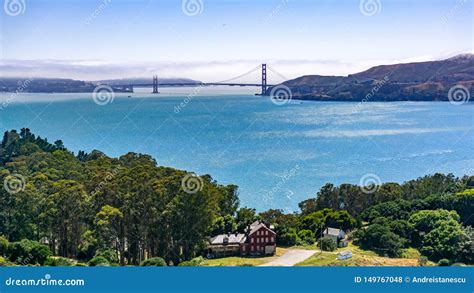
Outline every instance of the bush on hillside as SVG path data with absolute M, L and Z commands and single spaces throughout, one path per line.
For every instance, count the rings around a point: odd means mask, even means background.
M 50 257 L 44 262 L 44 266 L 74 266 L 76 263 L 76 261 L 72 259 L 61 257 Z
M 15 264 L 9 261 L 5 258 L 1 256 L 0 257 L 0 267 L 3 266 L 14 266 Z
M 293 228 L 289 228 L 283 233 L 277 236 L 277 244 L 283 246 L 291 246 L 296 245 L 296 244 L 298 241 L 298 237 L 296 231 L 297 230 Z
M 298 233 L 298 237 L 302 243 L 303 244 L 307 244 L 309 245 L 314 244 L 315 240 L 314 233 L 310 230 L 300 230 Z
M 205 259 L 201 256 L 194 258 L 193 259 L 189 261 L 185 261 L 181 262 L 178 266 L 199 266 L 205 263 Z
M 89 266 L 110 266 L 110 265 L 109 261 L 105 258 L 101 256 L 98 256 L 93 258 L 88 262 Z
M 450 265 L 450 261 L 448 259 L 442 258 L 444 259 L 440 259 L 438 263 L 438 266 L 448 266 Z
M 3 236 L 0 236 L 0 256 L 6 256 L 8 248 L 9 243 L 7 239 Z
M 108 248 L 106 249 L 101 249 L 97 250 L 94 257 L 104 257 L 109 263 L 114 264 L 112 263 L 117 263 L 119 262 L 117 252 L 112 249 L 108 249 Z
M 24 239 L 17 242 L 10 243 L 8 246 L 8 250 L 7 255 L 10 260 L 11 261 L 21 265 L 33 265 L 38 264 L 43 265 L 47 258 L 51 256 L 52 253 L 48 246 L 38 243 L 40 242 Z
M 140 263 L 140 266 L 166 266 L 166 263 L 164 259 L 160 257 L 154 257 L 145 260 Z
M 321 247 L 323 251 L 335 251 L 337 248 L 336 242 L 330 238 L 326 237 L 324 237 L 320 239 L 318 245 L 319 243 L 319 247 Z

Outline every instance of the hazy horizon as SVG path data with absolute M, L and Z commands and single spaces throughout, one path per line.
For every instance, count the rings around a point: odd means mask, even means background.
M 3 77 L 26 76 L 94 80 L 128 78 L 148 78 L 155 73 L 163 78 L 187 78 L 205 81 L 216 81 L 234 77 L 266 62 L 284 77 L 269 74 L 269 82 L 280 82 L 283 77 L 289 79 L 311 74 L 328 75 L 346 75 L 362 71 L 376 65 L 438 60 L 465 53 L 473 53 L 472 1 L 421 1 L 417 3 L 389 0 L 370 0 L 320 1 L 316 4 L 312 1 L 268 0 L 255 2 L 247 1 L 187 0 L 179 1 L 123 0 L 69 1 L 42 0 L 25 2 L 20 13 L 12 13 L 4 7 L 0 24 L 1 33 L 0 72 Z M 257 73 L 242 80 L 246 82 L 258 80 Z
M 3 60 L 0 64 L 2 71 L 0 77 L 9 78 L 25 78 L 29 77 L 42 78 L 61 78 L 91 81 L 107 80 L 126 79 L 148 79 L 158 71 L 168 67 L 167 64 L 155 65 L 158 70 L 140 74 L 138 72 L 147 67 L 146 63 L 141 65 L 114 64 L 92 65 L 73 65 L 63 61 L 55 60 L 50 60 L 34 61 L 35 66 L 31 66 L 32 61 L 19 61 Z M 373 66 L 382 65 L 388 65 L 402 63 L 432 61 L 441 60 L 464 54 L 474 54 L 470 52 L 466 52 L 447 56 L 442 56 L 438 58 L 413 58 L 405 60 L 386 61 L 385 63 L 375 63 L 362 67 L 366 64 L 362 62 L 358 71 L 333 74 L 321 74 L 318 72 L 309 73 L 316 75 L 331 75 L 346 76 L 366 70 Z M 256 63 L 235 61 L 242 70 L 250 69 L 261 64 L 254 61 Z M 168 76 L 160 76 L 160 79 L 185 79 L 205 81 L 198 78 L 192 78 L 185 75 L 177 76 L 170 75 Z M 329 63 L 333 61 L 316 60 L 312 61 L 295 60 L 294 63 Z M 199 67 L 199 65 L 188 64 L 188 66 L 182 63 L 183 72 L 192 68 Z M 279 68 L 285 68 L 290 66 L 291 61 L 287 61 Z M 281 64 L 282 61 L 268 64 L 270 65 Z M 294 78 L 306 74 L 302 74 L 289 77 L 287 78 Z M 226 68 L 230 65 L 225 65 L 221 63 L 220 66 Z M 100 73 L 95 79 L 90 77 Z M 277 76 L 272 77 L 275 79 L 282 78 Z M 91 72 L 84 72 L 85 69 Z M 127 72 L 124 76 L 123 72 Z M 268 76 L 272 76 L 271 72 Z M 227 77 L 223 76 L 221 79 Z

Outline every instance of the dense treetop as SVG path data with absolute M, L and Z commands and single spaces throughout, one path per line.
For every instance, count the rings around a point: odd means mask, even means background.
M 473 263 L 474 177 L 437 174 L 426 176 L 400 184 L 388 182 L 370 189 L 375 192 L 367 193 L 360 186 L 349 184 L 333 185 L 328 183 L 321 188 L 314 197 L 301 202 L 299 212 L 286 213 L 282 210 L 272 209 L 259 213 L 251 207 L 239 207 L 238 187 L 234 185 L 220 185 L 208 175 L 198 176 L 196 189 L 191 192 L 185 188 L 184 179 L 189 177 L 190 172 L 160 166 L 150 155 L 131 153 L 113 159 L 98 151 L 73 153 L 66 149 L 60 140 L 51 143 L 23 128 L 19 133 L 13 130 L 5 132 L 0 148 L 0 178 L 5 185 L 0 190 L 0 236 L 0 263 L 55 265 L 68 265 L 72 259 L 94 265 L 137 265 L 196 264 L 200 262 L 192 259 L 204 254 L 209 237 L 222 233 L 241 231 L 254 220 L 260 219 L 273 227 L 277 233 L 277 244 L 284 246 L 314 244 L 326 227 L 344 229 L 362 247 L 390 257 L 399 256 L 404 248 L 414 247 L 430 259 L 444 263 L 462 262 Z M 329 242 L 321 238 L 321 245 L 331 247 Z

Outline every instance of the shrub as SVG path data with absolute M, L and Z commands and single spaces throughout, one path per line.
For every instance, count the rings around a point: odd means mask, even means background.
M 401 237 L 407 239 L 411 239 L 413 231 L 413 228 L 411 224 L 406 220 L 392 220 L 388 225 L 391 231 Z
M 0 236 L 0 256 L 6 256 L 7 254 L 8 247 L 9 243 L 7 239 L 3 236 Z
M 0 267 L 3 266 L 14 266 L 15 264 L 11 262 L 4 258 L 5 257 L 0 256 Z
M 298 236 L 301 241 L 305 244 L 313 244 L 315 241 L 314 234 L 312 231 L 308 230 L 301 230 L 298 232 Z
M 44 266 L 74 266 L 76 262 L 75 260 L 67 258 L 61 257 L 50 257 L 44 262 Z
M 421 255 L 419 251 L 417 249 L 413 248 L 406 248 L 401 250 L 402 251 L 401 256 L 402 258 L 411 259 L 419 259 L 419 258 Z
M 86 261 L 92 259 L 95 255 L 97 248 L 97 239 L 93 236 L 93 232 L 89 230 L 88 230 L 81 235 L 82 240 L 80 244 L 79 243 L 77 257 L 80 260 L 82 260 Z
M 8 247 L 8 252 L 7 254 L 10 260 L 19 264 L 24 265 L 31 265 L 38 264 L 43 265 L 47 258 L 51 256 L 52 254 L 49 248 L 45 245 L 38 243 L 40 242 L 24 239 L 22 241 L 16 242 L 11 243 Z
M 44 262 L 44 266 L 56 266 L 56 262 L 55 258 L 51 257 L 50 257 Z
M 89 266 L 108 266 L 110 265 L 109 261 L 105 258 L 101 256 L 98 256 L 93 258 L 88 262 Z
M 442 258 L 444 259 L 440 259 L 438 263 L 439 266 L 448 266 L 450 265 L 450 261 L 448 259 Z
M 462 250 L 463 243 L 461 241 L 465 235 L 460 224 L 452 219 L 448 221 L 439 221 L 434 229 L 426 233 L 420 233 L 420 237 L 422 240 L 421 246 L 419 250 L 423 254 L 429 256 L 430 259 L 437 261 L 444 258 L 449 259 L 456 260 Z
M 379 224 L 371 224 L 368 228 L 364 229 L 360 229 L 355 232 L 355 237 L 363 249 L 373 250 L 382 255 L 386 255 L 390 257 L 400 257 L 402 252 L 401 249 L 406 244 L 406 239 L 402 238 L 396 234 L 390 231 L 389 227 Z
M 428 260 L 429 259 L 425 256 L 420 256 L 418 260 L 419 265 L 421 266 L 425 266 L 427 264 Z
M 201 256 L 199 257 L 197 257 L 189 261 L 185 261 L 181 262 L 178 266 L 199 266 L 205 263 L 205 259 Z
M 154 257 L 145 260 L 140 263 L 140 266 L 166 266 L 166 263 L 163 258 L 159 257 Z
M 337 249 L 337 245 L 336 245 L 335 241 L 328 237 L 324 237 L 319 240 L 319 247 L 321 247 L 323 251 L 333 251 Z
M 101 249 L 97 250 L 94 257 L 103 257 L 110 263 L 118 263 L 118 256 L 116 252 L 112 249 L 108 249 L 108 248 L 106 249 Z
M 278 245 L 287 246 L 292 246 L 296 244 L 298 240 L 298 237 L 295 229 L 293 228 L 289 228 L 288 230 L 277 237 L 277 243 Z
M 357 220 L 350 215 L 346 210 L 341 210 L 337 211 L 334 211 L 328 214 L 326 220 L 326 226 L 342 228 L 340 229 L 344 230 L 349 230 L 354 228 L 358 225 Z
M 454 211 L 450 211 L 440 209 L 436 210 L 421 210 L 414 213 L 410 216 L 409 221 L 414 227 L 415 231 L 420 232 L 428 232 L 438 227 L 440 222 L 454 220 L 455 222 L 459 222 L 460 218 L 458 214 Z

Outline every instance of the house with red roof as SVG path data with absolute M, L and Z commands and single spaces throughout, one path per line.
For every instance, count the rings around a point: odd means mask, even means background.
M 236 255 L 249 256 L 272 255 L 276 253 L 276 233 L 261 221 L 256 221 L 245 228 L 244 233 L 232 233 L 222 234 L 212 237 L 209 242 L 208 251 L 208 256 L 213 257 L 218 257 Z

